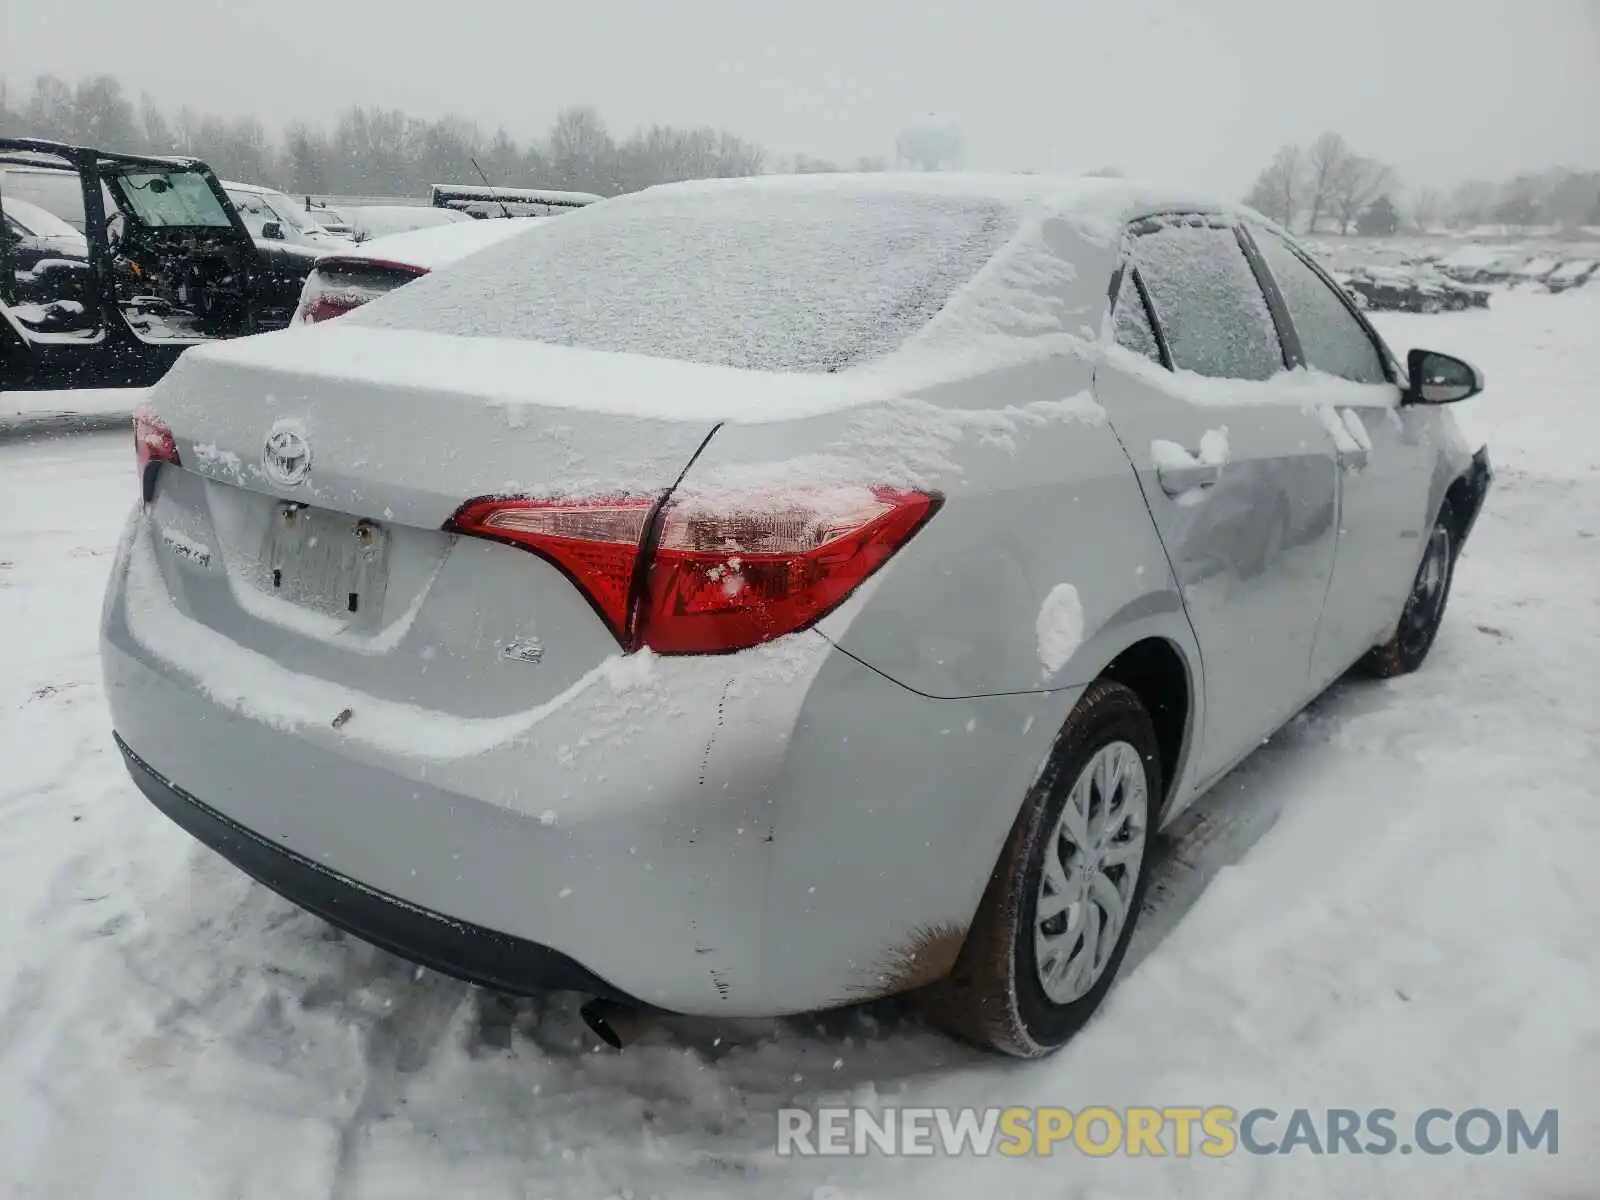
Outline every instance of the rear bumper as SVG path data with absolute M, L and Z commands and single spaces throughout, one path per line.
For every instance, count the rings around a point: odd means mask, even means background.
M 140 788 L 165 813 L 265 884 L 334 923 L 414 960 L 510 991 L 574 988 L 678 1013 L 765 1016 L 819 1009 L 910 987 L 932 968 L 925 947 L 933 930 L 944 954 L 971 919 L 1013 817 L 1078 690 L 944 701 L 912 693 L 810 632 L 743 655 L 637 660 L 624 688 L 604 677 L 518 722 L 514 735 L 446 752 L 411 747 L 352 689 L 308 673 L 283 682 L 279 666 L 181 612 L 154 562 L 149 517 L 137 511 L 113 567 L 103 618 L 101 658 L 112 722 Z M 298 719 L 306 695 L 331 713 L 353 706 L 355 721 Z
M 192 836 L 262 884 L 311 913 L 375 945 L 442 973 L 518 995 L 550 990 L 572 990 L 631 1003 L 639 1003 L 563 954 L 536 943 L 435 913 L 360 884 L 268 840 L 224 816 L 160 775 L 114 734 L 132 780 L 153 805 Z

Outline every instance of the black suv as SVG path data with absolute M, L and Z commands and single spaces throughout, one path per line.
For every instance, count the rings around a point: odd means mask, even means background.
M 264 257 L 222 186 L 205 163 L 189 158 L 151 158 L 33 139 L 0 139 L 0 316 L 0 389 L 147 385 L 160 378 L 186 347 L 201 342 L 286 326 L 313 260 L 310 255 L 282 261 Z M 27 216 L 42 210 L 82 234 L 75 254 L 42 252 Z M 58 247 L 69 244 L 56 227 Z

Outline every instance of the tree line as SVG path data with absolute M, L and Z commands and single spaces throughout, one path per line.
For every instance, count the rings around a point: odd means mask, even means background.
M 571 106 L 558 113 L 545 137 L 520 143 L 503 127 L 490 132 L 458 116 L 426 121 L 392 109 L 352 106 L 327 126 L 297 121 L 275 136 L 255 118 L 225 119 L 184 107 L 170 114 L 144 95 L 136 103 L 113 75 L 92 76 L 72 85 L 53 75 L 41 75 L 26 94 L 13 94 L 0 78 L 0 136 L 32 136 L 138 153 L 191 155 L 203 159 L 221 176 L 309 194 L 421 196 L 435 182 L 476 182 L 474 159 L 493 184 L 558 188 L 613 195 L 672 180 L 752 175 L 771 170 L 814 172 L 886 170 L 888 160 L 875 156 L 840 162 L 803 154 L 777 163 L 759 145 L 726 129 L 653 125 L 618 138 L 591 106 Z M 1328 132 L 1306 145 L 1283 145 L 1257 177 L 1245 201 L 1286 227 L 1321 232 L 1388 234 L 1404 229 L 1600 225 L 1600 172 L 1561 168 L 1498 182 L 1469 180 L 1450 192 L 1425 186 L 1406 192 L 1394 167 L 1356 152 L 1338 133 Z M 901 165 L 932 169 L 960 163 L 959 130 L 932 119 L 901 133 L 918 144 L 895 150 Z
M 1419 231 L 1497 226 L 1518 230 L 1541 226 L 1570 227 L 1600 224 L 1600 172 L 1560 168 L 1524 174 L 1503 182 L 1467 181 L 1449 193 L 1437 187 L 1419 187 L 1407 194 L 1394 167 L 1358 153 L 1337 133 L 1329 131 L 1306 146 L 1291 144 L 1281 147 L 1257 177 L 1244 201 L 1284 227 L 1305 231 L 1389 235 L 1404 229 Z
M 254 117 L 229 120 L 183 108 L 167 114 L 146 94 L 136 104 L 112 75 L 93 76 L 74 84 L 43 74 L 26 96 L 12 96 L 0 80 L 0 136 L 45 138 L 134 153 L 193 155 L 206 161 L 220 177 L 315 194 L 419 196 L 434 182 L 478 182 L 474 159 L 494 185 L 537 186 L 612 195 L 681 179 L 755 175 L 769 168 L 765 149 L 727 130 L 656 125 L 616 138 L 593 107 L 573 106 L 558 112 L 545 138 L 522 144 L 502 127 L 490 133 L 460 116 L 424 121 L 397 110 L 355 106 L 342 113 L 329 128 L 296 121 L 275 137 Z M 838 165 L 819 159 L 805 159 L 794 165 L 807 170 L 839 170 Z M 881 160 L 861 160 L 850 169 L 885 169 Z

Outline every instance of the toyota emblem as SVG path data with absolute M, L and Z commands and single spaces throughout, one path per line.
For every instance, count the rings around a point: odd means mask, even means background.
M 312 461 L 311 447 L 299 429 L 281 426 L 268 433 L 263 453 L 263 468 L 268 478 L 281 486 L 292 487 L 301 484 L 308 476 Z

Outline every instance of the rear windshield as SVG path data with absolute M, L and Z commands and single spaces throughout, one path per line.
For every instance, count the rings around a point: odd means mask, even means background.
M 424 278 L 345 318 L 370 325 L 471 336 L 510 338 L 752 369 L 787 372 L 835 372 L 887 354 L 931 319 L 1013 233 L 1016 221 L 1013 210 L 986 200 L 937 195 L 762 192 L 758 189 L 730 189 L 726 194 L 646 195 L 586 207 L 547 224 L 540 236 L 516 239 L 459 267 Z

